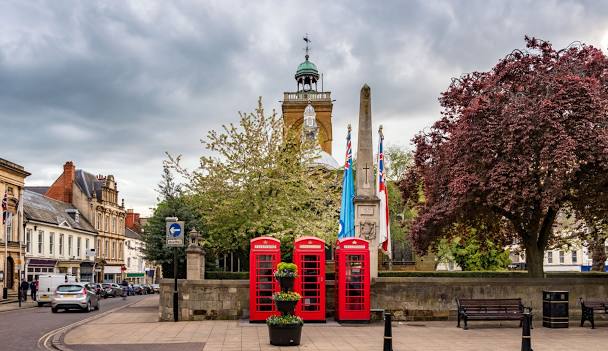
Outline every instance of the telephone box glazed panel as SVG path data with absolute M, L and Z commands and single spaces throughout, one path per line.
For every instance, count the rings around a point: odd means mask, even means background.
M 261 237 L 250 240 L 250 286 L 249 290 L 250 296 L 250 322 L 261 322 L 265 321 L 267 317 L 277 314 L 276 308 L 272 297 L 273 293 L 279 291 L 278 284 L 274 278 L 273 274 L 281 258 L 280 245 L 280 241 L 276 239 L 268 237 Z
M 363 239 L 355 238 L 347 238 L 338 241 L 336 245 L 336 320 L 341 321 L 370 321 L 370 265 L 369 242 Z
M 296 315 L 300 316 L 304 321 L 313 322 L 325 322 L 325 312 L 326 308 L 325 293 L 325 242 L 321 239 L 314 237 L 303 237 L 296 240 L 294 244 L 294 262 L 298 267 L 299 272 L 295 282 L 295 291 L 301 295 L 301 299 L 297 306 Z

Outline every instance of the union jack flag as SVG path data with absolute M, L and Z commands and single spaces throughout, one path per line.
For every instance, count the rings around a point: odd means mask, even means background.
M 4 196 L 2 200 L 2 218 L 3 222 L 1 223 L 5 224 L 6 220 L 6 216 L 8 208 L 8 194 L 5 190 Z

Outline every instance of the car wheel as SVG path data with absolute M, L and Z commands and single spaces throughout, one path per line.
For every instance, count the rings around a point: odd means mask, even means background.
M 52 313 L 57 313 L 58 311 L 58 309 L 54 307 L 52 307 L 51 311 L 52 309 Z
M 88 303 L 87 301 L 87 306 L 85 307 L 84 312 L 89 313 L 92 311 L 92 306 L 90 300 Z

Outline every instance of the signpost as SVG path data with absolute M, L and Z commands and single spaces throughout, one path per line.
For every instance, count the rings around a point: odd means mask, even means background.
M 178 320 L 178 281 L 177 277 L 178 269 L 177 267 L 178 263 L 178 258 L 177 247 L 184 247 L 184 239 L 185 225 L 183 221 L 178 221 L 178 217 L 166 217 L 166 241 L 167 247 L 174 247 L 174 279 L 173 302 L 173 313 L 174 321 L 177 322 Z

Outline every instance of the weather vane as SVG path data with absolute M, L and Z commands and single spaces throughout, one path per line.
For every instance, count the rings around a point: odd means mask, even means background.
M 305 51 L 306 53 L 305 57 L 307 61 L 309 57 L 309 44 L 311 43 L 311 39 L 310 41 L 309 36 L 307 32 L 305 36 L 303 39 L 306 43 Z

